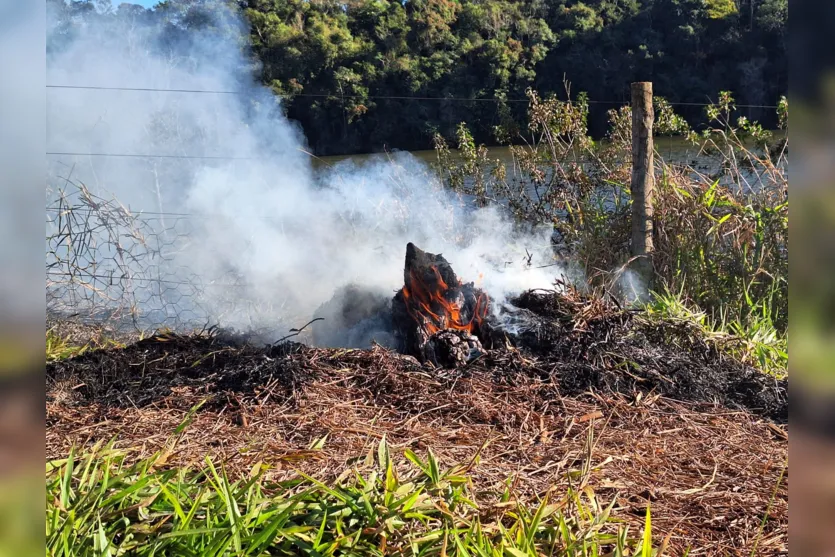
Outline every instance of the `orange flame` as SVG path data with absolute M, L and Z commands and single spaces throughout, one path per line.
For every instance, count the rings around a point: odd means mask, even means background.
M 423 324 L 429 334 L 433 334 L 444 329 L 455 329 L 473 333 L 476 326 L 486 317 L 489 300 L 486 294 L 481 293 L 476 301 L 472 317 L 466 321 L 461 317 L 461 309 L 458 304 L 447 299 L 450 288 L 442 278 L 437 268 L 432 266 L 436 281 L 436 288 L 431 288 L 427 285 L 412 270 L 410 274 L 411 290 L 405 285 L 402 290 L 408 311 L 418 322 Z

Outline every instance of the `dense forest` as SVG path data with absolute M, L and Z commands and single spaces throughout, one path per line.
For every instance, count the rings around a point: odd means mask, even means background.
M 495 126 L 526 119 L 526 90 L 531 87 L 543 96 L 553 93 L 563 98 L 585 92 L 592 101 L 589 128 L 598 136 L 605 128 L 607 109 L 628 100 L 629 83 L 638 80 L 653 80 L 656 93 L 675 103 L 704 103 L 723 90 L 733 91 L 739 105 L 773 105 L 787 90 L 787 0 L 303 0 L 229 0 L 241 8 L 250 26 L 250 54 L 257 63 L 257 78 L 283 98 L 287 115 L 300 123 L 313 150 L 319 154 L 366 152 L 388 149 L 427 149 L 435 131 L 451 137 L 457 124 L 465 120 L 479 142 L 492 143 Z M 205 12 L 212 2 L 201 0 L 165 0 L 151 10 L 124 3 L 115 8 L 109 0 L 50 0 L 50 5 L 68 29 L 89 17 L 138 18 L 162 22 L 176 20 L 178 27 L 198 29 L 211 23 Z M 773 110 L 742 107 L 742 114 L 769 124 Z M 676 108 L 696 126 L 702 116 L 702 107 L 685 105 Z

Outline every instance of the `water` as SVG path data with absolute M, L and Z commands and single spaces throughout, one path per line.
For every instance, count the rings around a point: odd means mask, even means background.
M 699 153 L 699 147 L 680 137 L 657 137 L 654 142 L 657 155 L 668 164 L 679 166 L 688 166 L 703 175 L 713 175 L 721 171 L 721 160 L 715 156 L 706 156 Z M 314 159 L 314 167 L 319 168 L 338 165 L 339 163 L 350 162 L 359 166 L 378 161 L 388 156 L 384 153 L 348 155 L 321 157 Z M 503 163 L 509 171 L 513 166 L 513 158 L 510 148 L 500 146 L 488 147 L 488 159 L 493 160 L 497 159 Z M 437 155 L 434 150 L 410 151 L 410 153 L 428 166 L 438 163 Z M 747 171 L 742 174 L 754 189 L 759 181 L 755 171 Z M 774 132 L 775 141 L 783 137 L 784 132 L 778 130 Z M 453 151 L 453 156 L 457 156 L 457 152 Z
M 713 159 L 698 156 L 698 148 L 691 143 L 682 138 L 665 138 L 655 138 L 655 148 L 658 153 L 665 161 L 678 164 L 694 164 L 711 162 Z M 343 155 L 320 157 L 314 159 L 314 166 L 319 167 L 333 165 L 346 161 L 350 161 L 358 165 L 362 165 L 369 162 L 378 160 L 386 155 L 379 153 L 372 154 Z M 513 163 L 510 148 L 501 146 L 488 147 L 488 159 L 497 159 L 508 165 Z M 437 163 L 437 156 L 435 150 L 422 150 L 409 152 L 423 162 L 429 164 Z

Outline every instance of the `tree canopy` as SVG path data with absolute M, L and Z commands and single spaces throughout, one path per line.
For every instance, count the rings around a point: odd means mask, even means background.
M 312 149 L 319 154 L 366 152 L 387 148 L 430 149 L 433 133 L 454 136 L 456 125 L 465 120 L 478 141 L 492 143 L 495 126 L 526 119 L 526 90 L 533 87 L 542 97 L 553 93 L 565 99 L 569 81 L 572 96 L 582 91 L 601 105 L 590 113 L 590 130 L 602 134 L 610 103 L 628 102 L 630 81 L 653 80 L 655 91 L 672 102 L 705 103 L 724 90 L 733 91 L 741 105 L 773 105 L 787 90 L 786 38 L 788 13 L 787 0 L 254 0 L 228 2 L 241 8 L 250 26 L 250 55 L 258 63 L 257 78 L 283 98 L 288 117 L 301 123 Z M 197 29 L 206 25 L 207 0 L 164 0 L 152 10 L 124 3 L 115 9 L 108 0 L 49 0 L 68 22 L 87 17 L 138 18 L 175 18 L 179 27 Z M 744 115 L 767 123 L 771 110 L 747 109 Z M 699 106 L 680 111 L 694 124 L 703 116 Z

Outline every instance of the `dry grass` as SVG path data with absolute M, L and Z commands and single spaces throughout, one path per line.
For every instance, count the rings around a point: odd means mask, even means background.
M 573 398 L 561 396 L 555 382 L 508 371 L 504 374 L 473 367 L 451 371 L 427 370 L 405 358 L 379 348 L 369 351 L 324 350 L 295 346 L 288 373 L 260 383 L 257 361 L 251 359 L 245 368 L 253 374 L 251 390 L 227 390 L 210 387 L 215 380 L 170 382 L 170 388 L 138 405 L 130 405 L 131 385 L 122 385 L 127 398 L 98 400 L 75 396 L 86 388 L 71 381 L 48 382 L 46 458 L 62 458 L 71 447 L 116 438 L 118 446 L 132 449 L 137 459 L 161 449 L 191 408 L 204 402 L 168 457 L 169 466 L 199 464 L 207 454 L 222 462 L 232 475 L 245 475 L 256 461 L 268 462 L 275 479 L 292 477 L 298 469 L 322 479 L 334 478 L 356 459 L 363 459 L 384 435 L 396 455 L 409 448 L 419 453 L 431 448 L 445 465 L 468 462 L 480 451 L 480 463 L 472 470 L 476 491 L 499 491 L 508 479 L 532 501 L 550 491 L 589 487 L 602 501 L 617 500 L 615 516 L 641 529 L 648 500 L 652 503 L 653 531 L 668 537 L 671 556 L 691 548 L 690 555 L 767 555 L 787 552 L 788 502 L 787 479 L 787 434 L 783 428 L 748 414 L 705 405 L 683 404 L 650 394 L 632 397 L 595 393 Z M 537 364 L 515 351 L 504 352 L 506 370 Z M 171 376 L 187 362 L 170 360 Z M 137 376 L 144 373 L 142 365 L 131 369 Z M 162 360 L 157 367 L 165 372 L 168 360 Z M 213 357 L 235 357 L 228 351 Z

